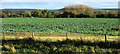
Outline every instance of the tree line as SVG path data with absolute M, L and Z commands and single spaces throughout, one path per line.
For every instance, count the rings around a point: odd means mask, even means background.
M 11 18 L 19 18 L 17 17 L 23 18 L 27 18 L 25 17 L 32 18 L 119 18 L 120 16 L 120 15 L 119 11 L 113 11 L 115 10 L 111 11 L 107 10 L 105 11 L 101 10 L 97 10 L 97 11 L 93 9 L 90 7 L 83 5 L 70 5 L 72 6 L 67 6 L 60 10 L 56 10 L 55 12 L 52 12 L 46 9 L 47 10 L 42 10 L 42 11 L 35 9 L 37 10 L 28 11 L 30 10 L 19 10 L 14 13 L 13 12 L 12 14 L 13 10 L 2 11 L 2 13 L 0 13 L 0 17 L 4 18 L 8 18 L 6 17 Z
M 101 11 L 94 12 L 94 14 L 86 14 L 82 13 L 80 14 L 76 11 L 74 10 L 70 11 L 66 10 L 63 12 L 56 13 L 48 11 L 49 10 L 44 10 L 41 12 L 38 10 L 33 10 L 32 12 L 26 11 L 23 13 L 16 13 L 12 14 L 10 13 L 6 13 L 2 12 L 2 14 L 0 14 L 2 18 L 7 18 L 7 17 L 11 18 L 15 18 L 20 17 L 21 18 L 25 17 L 34 18 L 116 18 L 120 17 L 120 13 L 119 15 L 116 11 L 111 11 L 107 12 Z M 92 16 L 91 17 L 91 15 L 92 15 Z

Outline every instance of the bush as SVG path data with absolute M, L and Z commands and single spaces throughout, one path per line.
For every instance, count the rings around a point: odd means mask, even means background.
M 4 13 L 2 13 L 2 18 L 6 18 L 8 16 Z
M 0 13 L 0 18 L 2 18 L 2 13 Z
M 11 14 L 9 13 L 6 14 L 8 15 L 6 16 L 11 17 Z
M 42 13 L 38 10 L 33 10 L 31 14 L 32 14 L 33 17 L 39 17 L 41 14 Z
M 109 18 L 116 18 L 117 17 L 117 13 L 114 11 L 109 11 L 111 12 L 106 12 L 106 17 Z
M 47 16 L 45 17 L 49 18 L 53 18 L 54 17 L 51 12 L 48 12 Z
M 84 14 L 78 14 L 76 17 L 78 18 L 89 17 L 91 16 Z
M 105 18 L 105 14 L 104 13 L 102 14 L 99 13 L 95 16 L 98 18 Z
M 31 13 L 28 11 L 25 12 L 25 17 L 31 17 Z

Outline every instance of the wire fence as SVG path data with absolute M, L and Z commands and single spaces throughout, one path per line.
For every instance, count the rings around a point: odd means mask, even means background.
M 26 35 L 26 38 L 33 38 L 37 36 L 39 37 L 40 36 L 48 37 L 46 36 L 51 37 L 51 36 L 54 37 L 59 37 L 57 38 L 61 37 L 65 37 L 66 40 L 69 40 L 69 37 L 74 36 L 79 36 L 77 37 L 83 36 L 87 36 L 85 37 L 89 36 L 96 36 L 93 34 L 87 34 L 73 33 L 40 33 L 26 32 L 16 32 L 12 34 L 9 34 L 5 32 L 3 32 L 2 36 L 2 40 L 6 40 L 7 35 L 8 36 L 12 36 L 16 37 L 16 39 L 19 37 L 25 37 Z M 95 35 L 99 38 L 98 36 L 103 36 L 104 37 L 104 41 L 106 45 L 107 48 L 107 41 L 109 41 L 107 38 L 108 36 L 106 31 L 106 34 L 102 34 L 98 35 L 100 34 Z M 91 37 L 91 38 L 92 38 L 93 37 Z
M 67 36 L 65 35 L 74 36 L 82 36 L 80 35 L 85 36 L 104 36 L 106 34 L 91 34 L 79 33 L 42 33 L 30 32 L 14 32 L 10 33 L 4 32 L 3 31 L 2 36 L 4 35 L 5 36 L 28 36 L 29 37 L 33 35 L 36 36 Z
M 40 33 L 26 32 L 14 32 L 10 34 L 5 32 L 4 31 L 2 35 L 4 40 L 7 36 L 13 36 L 17 38 L 20 37 L 33 38 L 37 36 L 38 37 L 42 36 L 47 37 L 66 37 L 67 40 L 69 37 L 76 37 L 85 36 L 83 37 L 87 36 L 85 37 L 90 36 L 105 36 L 105 42 L 107 39 L 107 33 L 105 34 L 90 34 L 76 33 Z

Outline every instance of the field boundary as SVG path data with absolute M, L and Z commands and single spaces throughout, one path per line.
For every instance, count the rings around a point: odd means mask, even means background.
M 99 40 L 99 39 L 106 42 L 108 41 L 112 41 L 117 40 L 120 38 L 119 36 L 108 36 L 107 34 L 95 36 L 95 35 L 79 34 L 75 33 L 55 33 L 53 34 L 49 33 L 51 34 L 47 33 L 36 33 L 24 32 L 20 32 L 22 33 L 17 33 L 14 35 L 9 35 L 11 34 L 8 35 L 4 33 L 3 32 L 2 39 L 6 40 L 4 39 L 9 38 L 13 38 L 17 39 L 22 38 L 31 38 L 42 39 L 40 38 L 47 39 L 57 39 L 55 40 L 60 39 L 79 39 L 92 40 Z M 20 34 L 21 34 L 21 35 L 20 36 Z

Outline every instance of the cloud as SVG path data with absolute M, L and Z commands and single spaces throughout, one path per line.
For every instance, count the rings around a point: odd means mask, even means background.
M 80 0 L 83 2 L 119 2 L 119 0 Z
M 2 4 L 3 8 L 2 6 L 3 10 L 5 8 L 25 8 L 29 9 L 27 8 L 34 9 L 47 9 L 45 8 L 50 9 L 59 9 L 64 7 L 65 6 L 76 4 L 81 4 L 79 2 L 73 3 L 75 2 L 3 2 Z
M 118 3 L 116 2 L 83 2 L 83 5 L 85 5 L 89 6 L 93 8 L 98 8 L 96 9 L 101 8 L 118 8 Z
M 2 0 L 2 2 L 118 2 L 120 0 Z
M 109 8 L 107 9 L 112 8 L 117 8 L 119 7 L 115 7 L 111 6 L 112 7 L 100 7 L 103 8 Z
M 81 2 L 83 3 L 79 2 L 2 2 L 2 6 L 3 10 L 5 8 L 19 8 L 17 9 L 21 8 L 32 9 L 47 9 L 45 8 L 50 9 L 60 9 L 66 6 L 70 5 L 81 4 L 89 6 L 93 8 L 118 8 L 118 3 L 116 2 Z

